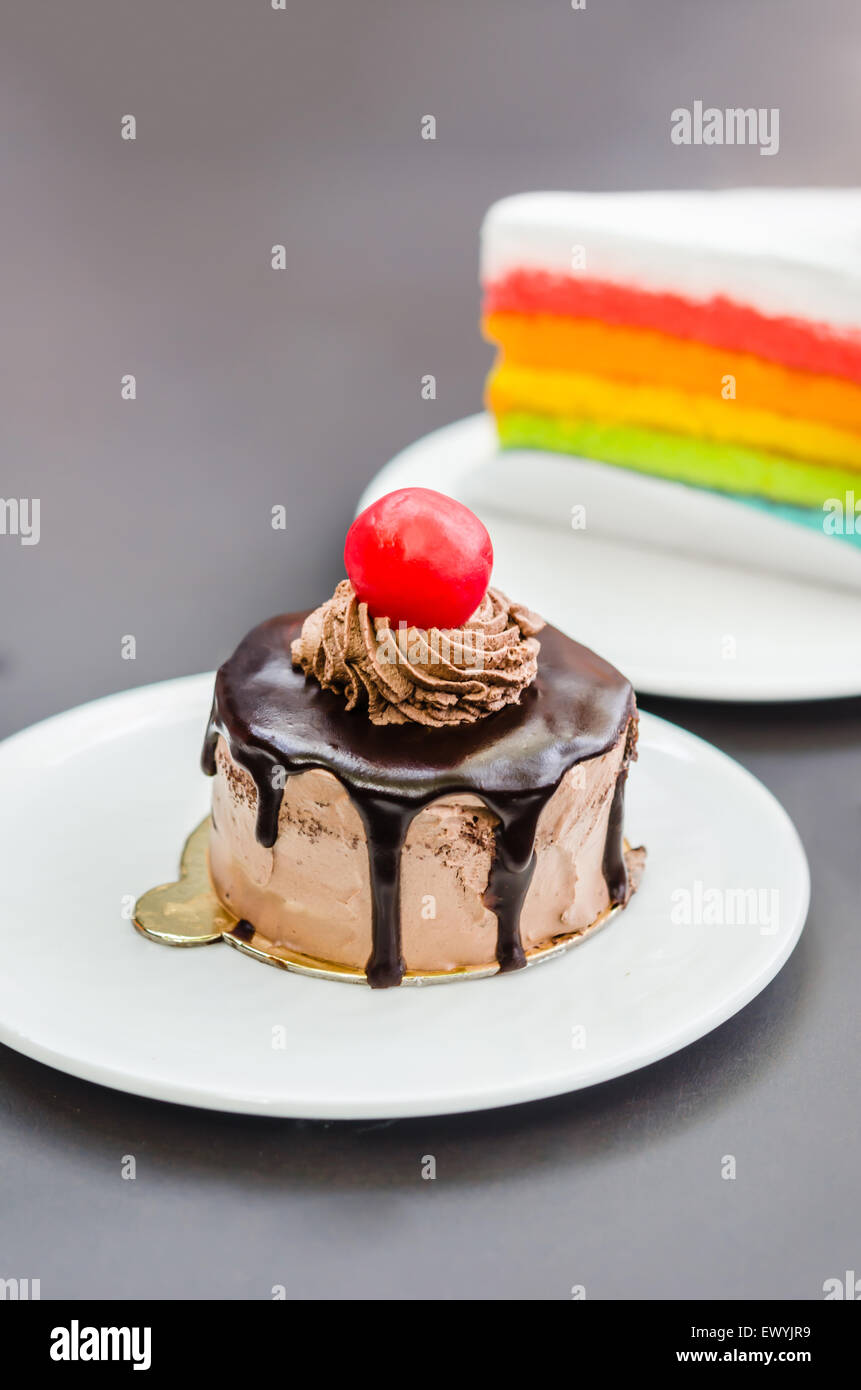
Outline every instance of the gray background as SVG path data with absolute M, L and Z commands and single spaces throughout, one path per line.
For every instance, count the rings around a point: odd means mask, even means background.
M 849 0 L 591 0 L 576 14 L 566 0 L 317 1 L 274 14 L 267 0 L 56 0 L 32 5 L 2 4 L 3 396 L 0 495 L 42 498 L 42 542 L 34 548 L 0 537 L 0 734 L 98 694 L 218 664 L 245 629 L 270 612 L 318 602 L 340 575 L 340 545 L 360 489 L 387 458 L 420 433 L 476 410 L 490 353 L 477 334 L 476 244 L 480 215 L 497 196 L 537 186 L 601 188 L 857 182 L 861 10 Z M 374 1126 L 297 1124 L 198 1113 L 106 1092 L 0 1050 L 0 1276 L 41 1277 L 43 1295 L 264 1298 L 281 1282 L 293 1297 L 565 1298 L 577 1282 L 593 1297 L 820 1297 L 824 1279 L 861 1266 L 857 1093 L 861 791 L 861 701 L 770 710 L 648 701 L 642 703 L 707 736 L 755 771 L 789 808 L 810 854 L 815 900 L 803 942 L 778 979 L 738 1017 L 677 1057 L 583 1094 L 485 1115 Z M 781 152 L 670 146 L 669 111 L 699 97 L 707 104 L 780 107 Z M 120 1155 L 138 1156 L 137 1182 L 119 1181 Z M 137 375 L 138 401 L 120 401 L 120 376 Z M 274 242 L 287 244 L 287 272 L 268 268 Z M 438 1181 L 420 1181 L 420 1157 L 437 1156 Z M 438 400 L 421 401 L 418 379 L 437 375 Z M 288 506 L 288 531 L 270 529 L 272 504 Z M 138 118 L 137 142 L 119 139 L 124 113 Z M 737 1155 L 738 1180 L 720 1180 L 723 1154 Z M 438 119 L 436 143 L 419 139 L 424 113 Z M 136 635 L 137 661 L 120 660 L 120 638 Z

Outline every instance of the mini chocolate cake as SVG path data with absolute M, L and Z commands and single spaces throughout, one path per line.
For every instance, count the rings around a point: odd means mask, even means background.
M 364 972 L 372 987 L 398 986 L 406 972 L 432 975 L 524 967 L 531 953 L 584 933 L 627 902 L 640 874 L 644 851 L 626 851 L 623 839 L 624 787 L 636 748 L 637 716 L 632 686 L 613 666 L 491 589 L 466 623 L 442 631 L 401 627 L 401 643 L 390 666 L 379 654 L 395 630 L 388 619 L 373 619 L 348 580 L 319 611 L 272 618 L 251 631 L 219 671 L 203 756 L 204 771 L 215 778 L 209 871 L 217 894 L 229 911 L 265 940 L 300 957 Z M 482 662 L 458 666 L 451 648 L 429 655 L 434 633 L 461 651 L 466 639 L 482 635 Z

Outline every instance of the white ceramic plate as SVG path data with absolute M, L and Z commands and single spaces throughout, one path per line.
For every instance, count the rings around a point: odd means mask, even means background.
M 175 877 L 183 838 L 208 810 L 209 784 L 197 768 L 213 677 L 196 676 L 125 692 L 57 716 L 0 744 L 0 1042 L 61 1070 L 128 1092 L 212 1109 L 296 1117 L 352 1119 L 434 1114 L 494 1107 L 565 1092 L 631 1071 L 694 1041 L 739 1010 L 769 982 L 790 954 L 803 926 L 810 894 L 807 864 L 797 833 L 780 805 L 750 774 L 706 743 L 651 715 L 642 717 L 639 761 L 629 778 L 628 837 L 648 845 L 649 859 L 642 887 L 627 910 L 566 956 L 509 976 L 385 992 L 293 975 L 249 959 L 224 944 L 174 950 L 138 935 L 127 916 L 135 899 L 148 887 Z M 748 903 L 746 925 L 707 925 L 707 904 L 724 912 L 747 889 L 761 895 L 757 911 Z
M 427 435 L 402 452 L 378 474 L 361 499 L 360 509 L 382 494 L 401 486 L 428 486 L 460 498 L 481 515 L 491 532 L 495 553 L 494 582 L 618 666 L 639 690 L 669 696 L 735 701 L 781 701 L 861 695 L 861 550 L 716 495 L 588 461 L 537 451 L 498 451 L 490 418 L 479 414 Z M 574 506 L 585 506 L 586 529 L 571 528 Z

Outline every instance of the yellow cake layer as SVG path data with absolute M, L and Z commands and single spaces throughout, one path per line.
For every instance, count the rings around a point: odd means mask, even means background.
M 484 316 L 484 336 L 500 346 L 507 364 L 560 371 L 652 384 L 719 400 L 723 383 L 728 374 L 736 379 L 736 404 L 827 424 L 861 434 L 861 386 L 843 378 L 794 369 L 747 352 L 729 350 L 647 329 L 610 325 L 595 319 L 566 317 L 562 315 L 497 312 Z
M 504 360 L 490 374 L 487 391 L 488 406 L 497 416 L 515 412 L 545 416 L 590 418 L 609 423 L 640 426 L 727 443 L 735 443 L 797 457 L 815 467 L 817 461 L 861 472 L 861 434 L 816 421 L 794 418 L 747 406 L 738 400 L 690 394 L 680 390 L 638 382 L 623 382 L 580 372 L 552 371 L 514 365 Z

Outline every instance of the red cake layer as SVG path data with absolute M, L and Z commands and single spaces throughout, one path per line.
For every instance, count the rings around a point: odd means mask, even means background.
M 837 333 L 827 325 L 788 317 L 771 317 L 722 296 L 698 303 L 676 294 L 639 289 L 577 275 L 571 277 L 538 270 L 519 269 L 484 287 L 484 312 L 542 313 L 593 319 L 617 325 L 652 329 L 730 350 L 743 351 L 799 369 L 834 375 L 861 383 L 861 333 Z

